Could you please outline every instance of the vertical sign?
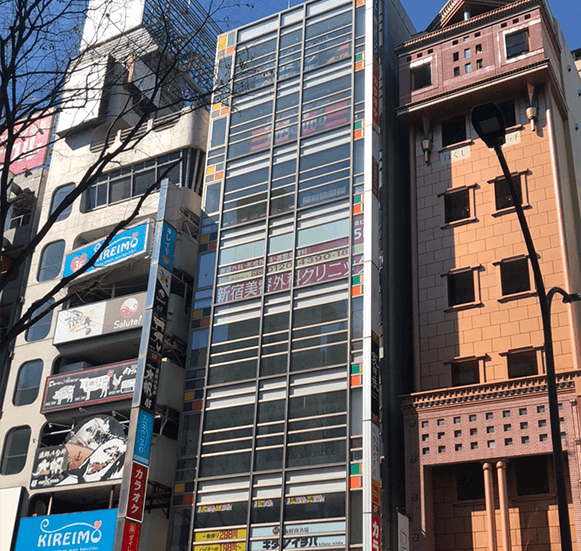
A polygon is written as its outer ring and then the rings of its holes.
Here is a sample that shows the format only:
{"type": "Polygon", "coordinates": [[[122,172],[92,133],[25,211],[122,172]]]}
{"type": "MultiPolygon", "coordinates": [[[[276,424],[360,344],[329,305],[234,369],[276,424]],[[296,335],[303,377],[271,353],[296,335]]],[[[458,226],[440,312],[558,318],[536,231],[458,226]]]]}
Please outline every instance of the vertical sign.
{"type": "Polygon", "coordinates": [[[140,529],[146,501],[151,441],[156,404],[168,309],[176,234],[176,230],[164,220],[168,193],[168,179],[161,181],[158,209],[155,224],[154,242],[149,274],[146,302],[145,319],[142,329],[138,361],[138,367],[129,428],[127,456],[119,505],[119,511],[114,551],[137,551],[139,547],[140,529]]]}

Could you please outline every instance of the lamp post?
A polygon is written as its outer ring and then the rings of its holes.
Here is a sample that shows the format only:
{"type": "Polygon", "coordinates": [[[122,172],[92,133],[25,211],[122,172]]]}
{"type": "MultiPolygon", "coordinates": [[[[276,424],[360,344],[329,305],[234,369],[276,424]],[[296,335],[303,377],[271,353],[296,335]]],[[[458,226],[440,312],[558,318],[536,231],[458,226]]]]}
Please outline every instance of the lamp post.
{"type": "Polygon", "coordinates": [[[561,551],[572,551],[572,545],[561,439],[551,325],[550,320],[550,308],[552,299],[557,292],[564,296],[563,301],[567,303],[581,300],[581,296],[577,293],[570,294],[558,287],[554,287],[546,294],[538,259],[522,206],[521,198],[517,192],[502,149],[505,139],[506,128],[503,115],[495,103],[490,102],[473,107],[471,115],[472,125],[479,136],[489,148],[494,149],[499,161],[512,198],[528,252],[540,305],[543,328],[551,435],[561,543],[561,551]]]}

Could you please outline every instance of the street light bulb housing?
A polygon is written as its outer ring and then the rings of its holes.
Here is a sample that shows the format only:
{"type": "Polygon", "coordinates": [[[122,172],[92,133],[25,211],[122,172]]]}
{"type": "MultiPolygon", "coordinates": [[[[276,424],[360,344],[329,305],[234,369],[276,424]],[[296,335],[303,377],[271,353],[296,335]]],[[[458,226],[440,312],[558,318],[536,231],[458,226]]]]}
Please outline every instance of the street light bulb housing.
{"type": "Polygon", "coordinates": [[[489,102],[476,106],[472,109],[471,116],[472,125],[479,136],[490,149],[494,148],[505,143],[505,139],[506,127],[504,117],[496,103],[492,102],[489,102]]]}

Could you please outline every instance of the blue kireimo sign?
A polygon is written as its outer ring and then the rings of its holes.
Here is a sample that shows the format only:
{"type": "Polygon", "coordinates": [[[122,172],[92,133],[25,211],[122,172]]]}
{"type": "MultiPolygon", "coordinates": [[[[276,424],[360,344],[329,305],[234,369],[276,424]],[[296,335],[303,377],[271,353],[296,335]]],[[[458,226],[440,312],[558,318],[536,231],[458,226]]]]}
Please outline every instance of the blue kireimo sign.
{"type": "MultiPolygon", "coordinates": [[[[149,223],[146,222],[139,225],[119,233],[115,236],[106,248],[102,251],[94,265],[84,273],[89,273],[99,268],[105,267],[122,261],[147,251],[148,245],[149,223]]],[[[63,277],[69,276],[84,266],[105,240],[101,240],[76,250],[67,255],[64,262],[63,277]]]]}
{"type": "Polygon", "coordinates": [[[79,551],[83,549],[94,551],[112,551],[116,527],[118,509],[110,509],[93,511],[37,517],[27,517],[20,520],[15,551],[34,551],[38,550],[57,551],[79,551]]]}

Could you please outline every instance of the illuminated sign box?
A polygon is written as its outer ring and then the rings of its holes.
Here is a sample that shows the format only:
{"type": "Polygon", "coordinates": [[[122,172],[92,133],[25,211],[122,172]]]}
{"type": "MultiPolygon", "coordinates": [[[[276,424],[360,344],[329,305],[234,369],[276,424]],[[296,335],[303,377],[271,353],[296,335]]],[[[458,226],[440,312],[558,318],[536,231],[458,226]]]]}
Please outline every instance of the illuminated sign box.
{"type": "Polygon", "coordinates": [[[51,549],[61,551],[77,551],[84,548],[93,551],[111,551],[113,547],[117,516],[117,509],[110,509],[57,515],[21,518],[20,522],[15,551],[32,551],[40,549],[51,549]]]}
{"type": "Polygon", "coordinates": [[[53,344],[60,344],[102,335],[115,333],[142,327],[144,322],[146,292],[134,295],[127,295],[111,300],[84,305],[61,311],[58,314],[53,344]]]}
{"type": "MultiPolygon", "coordinates": [[[[89,268],[83,275],[88,274],[98,269],[111,266],[150,251],[150,223],[146,222],[139,225],[121,232],[115,235],[107,247],[102,251],[94,265],[89,268]]],[[[100,247],[105,240],[103,239],[75,250],[65,257],[63,272],[63,278],[71,275],[83,267],[87,262],[100,247]]]]}

